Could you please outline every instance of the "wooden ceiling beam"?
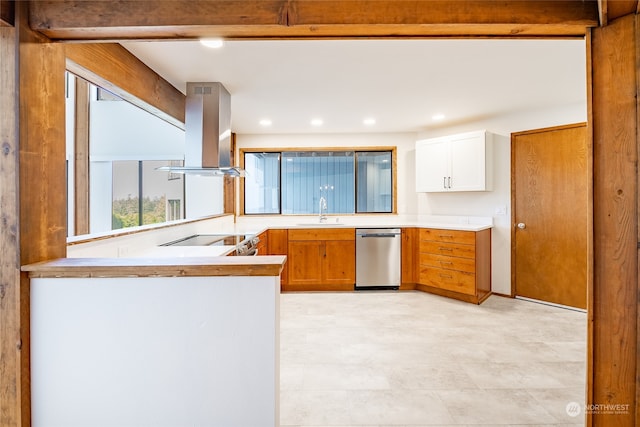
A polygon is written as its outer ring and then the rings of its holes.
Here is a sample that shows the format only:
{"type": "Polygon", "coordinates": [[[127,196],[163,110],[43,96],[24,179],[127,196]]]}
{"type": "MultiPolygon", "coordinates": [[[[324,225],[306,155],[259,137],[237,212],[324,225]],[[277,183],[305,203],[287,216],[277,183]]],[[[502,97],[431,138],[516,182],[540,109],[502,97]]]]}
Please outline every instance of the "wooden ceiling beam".
{"type": "Polygon", "coordinates": [[[606,3],[607,13],[607,21],[610,22],[616,19],[627,15],[636,13],[638,6],[638,0],[601,0],[606,3]]]}
{"type": "Polygon", "coordinates": [[[11,0],[12,1],[6,0],[0,0],[0,26],[6,26],[10,27],[14,26],[15,20],[15,1],[11,0]]]}
{"type": "Polygon", "coordinates": [[[184,130],[186,96],[183,94],[119,44],[111,43],[71,43],[65,45],[66,63],[67,70],[94,84],[103,88],[141,108],[184,130]]]}
{"type": "Polygon", "coordinates": [[[637,0],[597,0],[599,20],[600,26],[607,26],[609,22],[618,18],[631,14],[636,14],[640,13],[640,2],[637,0]]]}
{"type": "Polygon", "coordinates": [[[320,38],[413,36],[417,37],[584,36],[586,28],[598,26],[598,3],[594,0],[457,0],[232,0],[102,1],[43,0],[31,2],[30,21],[32,28],[55,40],[102,41],[137,39],[179,39],[217,36],[231,38],[320,38]]]}

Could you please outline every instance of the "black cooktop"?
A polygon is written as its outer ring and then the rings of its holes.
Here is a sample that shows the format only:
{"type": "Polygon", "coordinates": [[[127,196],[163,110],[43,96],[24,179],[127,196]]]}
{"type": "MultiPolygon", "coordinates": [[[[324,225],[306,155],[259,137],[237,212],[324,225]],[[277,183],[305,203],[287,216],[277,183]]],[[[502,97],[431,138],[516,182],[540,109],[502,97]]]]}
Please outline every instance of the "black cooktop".
{"type": "Polygon", "coordinates": [[[237,235],[231,234],[200,234],[190,236],[170,242],[162,244],[161,246],[236,246],[252,236],[242,234],[237,235]]]}

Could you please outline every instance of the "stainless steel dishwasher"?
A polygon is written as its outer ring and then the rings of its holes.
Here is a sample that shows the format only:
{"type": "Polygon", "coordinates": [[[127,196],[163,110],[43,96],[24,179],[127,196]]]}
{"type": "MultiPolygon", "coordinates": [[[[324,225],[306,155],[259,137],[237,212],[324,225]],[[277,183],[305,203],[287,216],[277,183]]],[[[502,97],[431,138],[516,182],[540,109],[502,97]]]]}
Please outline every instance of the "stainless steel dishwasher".
{"type": "Polygon", "coordinates": [[[377,229],[356,229],[356,290],[373,289],[399,289],[401,276],[401,230],[396,228],[377,229]]]}

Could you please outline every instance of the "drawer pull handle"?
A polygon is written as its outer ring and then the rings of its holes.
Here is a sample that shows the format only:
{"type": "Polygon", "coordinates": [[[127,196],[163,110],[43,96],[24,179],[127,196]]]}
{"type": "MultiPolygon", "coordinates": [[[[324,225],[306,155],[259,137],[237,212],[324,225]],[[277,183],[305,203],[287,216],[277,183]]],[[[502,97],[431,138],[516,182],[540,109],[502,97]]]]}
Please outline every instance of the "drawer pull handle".
{"type": "Polygon", "coordinates": [[[439,247],[439,250],[442,251],[448,251],[452,252],[454,250],[451,248],[439,247]]]}
{"type": "Polygon", "coordinates": [[[441,265],[453,265],[453,262],[450,262],[440,261],[441,265]]]}
{"type": "Polygon", "coordinates": [[[439,235],[440,238],[453,238],[453,235],[439,235]]]}
{"type": "Polygon", "coordinates": [[[450,275],[440,274],[441,279],[442,278],[446,278],[450,279],[453,277],[450,275]]]}

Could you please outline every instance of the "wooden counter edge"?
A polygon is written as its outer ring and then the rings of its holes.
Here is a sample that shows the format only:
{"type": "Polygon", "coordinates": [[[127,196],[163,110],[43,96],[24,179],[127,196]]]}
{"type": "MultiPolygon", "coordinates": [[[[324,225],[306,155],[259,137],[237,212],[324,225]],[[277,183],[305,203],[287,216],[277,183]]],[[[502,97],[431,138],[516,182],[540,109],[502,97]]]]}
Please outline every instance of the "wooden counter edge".
{"type": "Polygon", "coordinates": [[[216,276],[280,276],[287,257],[282,255],[273,256],[247,257],[242,256],[230,257],[195,257],[173,258],[63,258],[26,265],[21,267],[21,271],[28,272],[30,278],[70,278],[125,277],[183,277],[216,276]]]}

